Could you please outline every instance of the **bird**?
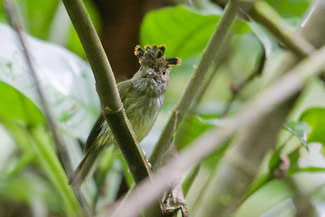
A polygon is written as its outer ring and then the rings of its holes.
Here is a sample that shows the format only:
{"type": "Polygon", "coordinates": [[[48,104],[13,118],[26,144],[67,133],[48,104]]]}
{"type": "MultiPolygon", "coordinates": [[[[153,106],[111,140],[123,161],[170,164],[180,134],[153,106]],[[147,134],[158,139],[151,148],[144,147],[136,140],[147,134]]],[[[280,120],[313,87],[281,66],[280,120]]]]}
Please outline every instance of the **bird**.
{"type": "MultiPolygon", "coordinates": [[[[134,50],[134,55],[138,58],[140,66],[139,70],[134,75],[132,78],[121,82],[117,84],[118,89],[122,103],[135,135],[137,142],[141,142],[144,137],[150,132],[159,114],[163,104],[164,98],[164,94],[167,88],[171,67],[174,65],[179,65],[181,61],[180,59],[176,57],[170,58],[164,57],[165,49],[165,45],[155,45],[151,46],[147,45],[142,50],[141,46],[137,45],[134,50]]],[[[116,141],[110,128],[103,115],[104,114],[100,114],[92,129],[86,141],[84,151],[85,155],[70,177],[69,184],[76,187],[80,187],[85,180],[92,175],[96,167],[96,162],[101,152],[110,145],[116,145],[116,141]]]]}

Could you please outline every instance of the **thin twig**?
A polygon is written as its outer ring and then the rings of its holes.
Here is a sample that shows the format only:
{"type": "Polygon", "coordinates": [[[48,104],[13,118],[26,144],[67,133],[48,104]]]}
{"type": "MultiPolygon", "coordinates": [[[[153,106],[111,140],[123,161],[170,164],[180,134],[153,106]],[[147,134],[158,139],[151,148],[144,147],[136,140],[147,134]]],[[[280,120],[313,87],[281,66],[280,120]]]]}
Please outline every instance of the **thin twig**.
{"type": "Polygon", "coordinates": [[[225,107],[223,113],[222,111],[221,117],[225,117],[228,113],[230,109],[232,104],[243,89],[258,75],[260,75],[263,70],[266,56],[265,57],[265,52],[264,52],[258,66],[254,71],[253,73],[252,73],[238,85],[231,85],[230,87],[232,95],[225,107]]]}
{"type": "Polygon", "coordinates": [[[237,86],[231,84],[230,87],[230,88],[232,95],[228,102],[227,103],[225,107],[223,113],[222,111],[221,117],[225,117],[228,113],[230,109],[232,104],[240,93],[242,89],[244,89],[248,83],[249,84],[255,77],[256,75],[257,74],[253,73],[250,75],[238,85],[235,85],[237,86]]]}
{"type": "MultiPolygon", "coordinates": [[[[71,175],[73,168],[69,156],[68,152],[62,140],[58,134],[56,126],[49,109],[47,105],[47,102],[41,88],[40,82],[30,57],[30,54],[27,48],[26,42],[22,33],[22,28],[20,23],[17,17],[15,12],[14,7],[9,0],[4,0],[7,15],[11,24],[15,30],[17,34],[20,43],[23,49],[24,56],[31,76],[33,80],[42,105],[47,122],[50,130],[51,130],[55,143],[57,150],[58,156],[61,161],[61,164],[64,169],[67,176],[71,175]]],[[[79,201],[81,205],[83,212],[84,216],[90,216],[90,210],[86,200],[82,194],[79,189],[73,189],[75,194],[79,201]]]]}
{"type": "Polygon", "coordinates": [[[174,126],[178,127],[184,116],[188,111],[190,107],[192,102],[201,86],[205,76],[211,64],[216,57],[220,55],[220,51],[228,31],[232,23],[236,16],[238,9],[236,3],[231,0],[227,6],[223,15],[219,23],[208,44],[197,68],[194,73],[183,94],[178,104],[172,113],[158,141],[150,158],[150,162],[152,163],[154,169],[157,169],[160,164],[163,160],[162,157],[165,157],[165,152],[169,150],[172,143],[171,139],[174,133],[174,126]],[[176,123],[176,113],[181,114],[178,116],[178,120],[176,123]]]}
{"type": "MultiPolygon", "coordinates": [[[[261,93],[255,98],[239,113],[230,118],[224,127],[209,132],[197,140],[196,142],[179,154],[178,159],[173,159],[165,166],[152,176],[152,181],[146,180],[135,188],[132,194],[130,194],[129,199],[125,201],[123,206],[120,210],[119,216],[124,217],[134,217],[138,215],[142,209],[151,204],[162,192],[168,188],[171,181],[191,167],[196,165],[205,157],[215,150],[228,138],[239,129],[257,121],[265,114],[269,112],[278,105],[294,95],[303,87],[305,82],[311,77],[320,74],[325,66],[325,46],[316,52],[287,73],[275,83],[261,93]]],[[[108,210],[105,216],[109,216],[112,210],[108,210]]]]}

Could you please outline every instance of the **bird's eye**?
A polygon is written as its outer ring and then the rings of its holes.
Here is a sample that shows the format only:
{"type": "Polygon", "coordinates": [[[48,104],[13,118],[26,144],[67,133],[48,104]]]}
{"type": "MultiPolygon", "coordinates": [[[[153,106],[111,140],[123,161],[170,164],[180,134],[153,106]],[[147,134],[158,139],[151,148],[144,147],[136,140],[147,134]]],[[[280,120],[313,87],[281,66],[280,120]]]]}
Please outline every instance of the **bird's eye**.
{"type": "Polygon", "coordinates": [[[166,71],[163,71],[163,75],[167,74],[166,73],[166,71]]]}

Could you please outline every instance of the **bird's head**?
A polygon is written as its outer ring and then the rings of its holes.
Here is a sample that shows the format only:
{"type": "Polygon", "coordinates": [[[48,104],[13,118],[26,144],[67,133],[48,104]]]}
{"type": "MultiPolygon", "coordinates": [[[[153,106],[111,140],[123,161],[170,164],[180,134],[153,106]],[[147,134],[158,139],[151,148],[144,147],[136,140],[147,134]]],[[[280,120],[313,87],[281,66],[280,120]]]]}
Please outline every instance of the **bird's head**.
{"type": "Polygon", "coordinates": [[[153,94],[163,94],[167,87],[169,77],[169,73],[173,65],[179,65],[181,61],[179,58],[168,58],[164,57],[165,47],[164,45],[156,46],[158,45],[150,46],[146,46],[144,51],[138,44],[135,48],[134,54],[139,58],[140,68],[138,72],[135,76],[135,79],[139,79],[144,87],[149,89],[145,91],[153,91],[153,94]]]}

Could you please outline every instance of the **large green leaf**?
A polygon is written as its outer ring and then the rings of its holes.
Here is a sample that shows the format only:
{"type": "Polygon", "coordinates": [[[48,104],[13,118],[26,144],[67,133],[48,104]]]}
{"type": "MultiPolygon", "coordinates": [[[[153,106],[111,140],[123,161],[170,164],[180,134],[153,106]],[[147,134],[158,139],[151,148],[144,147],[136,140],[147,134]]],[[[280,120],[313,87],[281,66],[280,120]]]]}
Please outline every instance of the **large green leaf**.
{"type": "Polygon", "coordinates": [[[17,120],[21,121],[30,126],[39,124],[44,123],[44,117],[42,113],[36,105],[29,99],[20,92],[11,86],[5,83],[0,81],[0,114],[8,118],[17,120]]]}
{"type": "Polygon", "coordinates": [[[308,125],[308,133],[307,138],[308,142],[318,142],[324,144],[325,144],[325,108],[317,107],[313,108],[310,108],[303,112],[303,113],[300,118],[300,120],[306,122],[308,125]]]}
{"type": "MultiPolygon", "coordinates": [[[[32,56],[32,60],[41,84],[41,88],[45,95],[49,107],[59,127],[72,136],[79,137],[87,135],[97,114],[98,108],[98,98],[95,90],[94,79],[88,64],[76,56],[65,49],[55,45],[37,40],[25,34],[27,45],[32,56]]],[[[21,50],[16,41],[16,33],[6,25],[0,23],[0,80],[12,86],[26,96],[42,110],[39,96],[36,91],[34,83],[30,76],[29,69],[25,63],[25,59],[21,50]]]]}
{"type": "MultiPolygon", "coordinates": [[[[146,15],[141,26],[140,33],[140,40],[141,44],[165,44],[167,47],[166,52],[166,56],[177,56],[181,58],[185,58],[196,55],[202,52],[216,27],[217,24],[220,18],[220,15],[208,14],[183,6],[178,6],[176,7],[170,7],[152,11],[146,15]]],[[[233,25],[232,29],[237,33],[242,33],[250,31],[250,27],[245,23],[237,20],[233,25]]]]}

